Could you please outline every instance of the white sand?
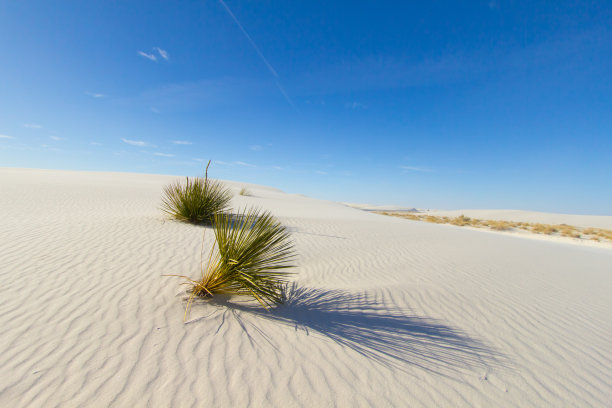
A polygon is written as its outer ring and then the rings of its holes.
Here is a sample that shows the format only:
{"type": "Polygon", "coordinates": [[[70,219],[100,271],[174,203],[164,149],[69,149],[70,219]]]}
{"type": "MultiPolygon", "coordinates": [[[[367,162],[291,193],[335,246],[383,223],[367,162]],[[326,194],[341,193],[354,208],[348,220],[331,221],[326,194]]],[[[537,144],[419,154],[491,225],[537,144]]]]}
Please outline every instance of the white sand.
{"type": "MultiPolygon", "coordinates": [[[[294,300],[270,314],[235,299],[195,305],[188,324],[184,324],[179,279],[160,276],[167,273],[198,275],[202,228],[166,220],[159,210],[161,187],[175,177],[149,175],[0,169],[0,407],[78,407],[327,406],[575,406],[612,407],[612,250],[548,241],[538,241],[371,214],[338,204],[283,193],[273,189],[249,185],[253,197],[235,196],[233,206],[255,205],[272,211],[293,230],[299,256],[294,300]]],[[[214,238],[209,230],[205,237],[207,248],[214,238]]],[[[230,183],[236,192],[245,184],[230,183]]]]}

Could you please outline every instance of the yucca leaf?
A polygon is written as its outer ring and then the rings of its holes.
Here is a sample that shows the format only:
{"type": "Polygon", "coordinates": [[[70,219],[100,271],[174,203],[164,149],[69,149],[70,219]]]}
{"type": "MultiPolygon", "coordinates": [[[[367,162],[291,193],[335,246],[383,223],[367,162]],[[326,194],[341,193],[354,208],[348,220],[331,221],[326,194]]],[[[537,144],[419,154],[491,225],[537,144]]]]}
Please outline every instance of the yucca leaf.
{"type": "Polygon", "coordinates": [[[295,254],[290,235],[286,228],[268,212],[251,209],[235,215],[217,213],[214,217],[214,229],[216,240],[216,246],[212,251],[208,263],[203,269],[201,282],[184,277],[192,287],[187,307],[191,307],[193,296],[210,297],[218,294],[250,295],[266,309],[277,303],[281,303],[283,298],[281,289],[290,274],[287,270],[294,266],[295,254]]]}

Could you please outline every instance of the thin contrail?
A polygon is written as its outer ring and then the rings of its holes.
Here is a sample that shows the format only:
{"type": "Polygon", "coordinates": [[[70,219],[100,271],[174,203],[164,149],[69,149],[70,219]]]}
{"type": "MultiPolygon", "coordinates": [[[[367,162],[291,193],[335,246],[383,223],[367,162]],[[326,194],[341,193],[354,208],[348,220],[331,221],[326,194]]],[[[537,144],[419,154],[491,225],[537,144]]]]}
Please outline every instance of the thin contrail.
{"type": "Polygon", "coordinates": [[[223,0],[219,0],[219,2],[224,8],[242,32],[254,49],[266,66],[271,73],[276,79],[276,84],[278,88],[281,93],[292,107],[297,110],[297,108],[283,87],[278,80],[279,76],[276,71],[263,54],[252,38],[245,29],[231,10],[223,0]]]}
{"type": "Polygon", "coordinates": [[[287,93],[284,88],[277,79],[276,81],[275,81],[278,88],[281,93],[285,98],[290,105],[299,113],[299,110],[295,105],[292,100],[287,93]]]}

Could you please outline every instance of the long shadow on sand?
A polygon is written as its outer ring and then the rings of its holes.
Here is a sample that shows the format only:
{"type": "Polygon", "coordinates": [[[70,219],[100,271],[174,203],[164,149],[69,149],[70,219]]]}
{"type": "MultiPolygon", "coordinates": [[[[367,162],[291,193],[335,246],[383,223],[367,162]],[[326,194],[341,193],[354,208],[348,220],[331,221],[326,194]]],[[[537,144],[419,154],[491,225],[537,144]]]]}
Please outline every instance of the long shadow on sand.
{"type": "MultiPolygon", "coordinates": [[[[221,300],[214,302],[229,307],[248,335],[245,319],[239,317],[242,311],[265,319],[290,326],[310,334],[318,334],[377,362],[402,369],[409,365],[413,365],[442,374],[452,371],[499,366],[503,358],[480,342],[469,337],[465,333],[432,319],[409,315],[398,309],[386,306],[381,298],[371,298],[361,293],[350,293],[338,290],[327,290],[292,286],[287,288],[287,302],[269,312],[256,305],[248,305],[221,300]]],[[[254,327],[256,331],[265,336],[261,329],[254,327]]]]}

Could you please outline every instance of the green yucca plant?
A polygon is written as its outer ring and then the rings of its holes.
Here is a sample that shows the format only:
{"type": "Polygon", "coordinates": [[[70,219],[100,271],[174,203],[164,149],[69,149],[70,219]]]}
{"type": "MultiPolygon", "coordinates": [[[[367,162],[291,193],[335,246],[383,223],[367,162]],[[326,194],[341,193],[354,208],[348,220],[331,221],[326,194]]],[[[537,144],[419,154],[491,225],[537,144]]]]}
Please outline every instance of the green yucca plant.
{"type": "Polygon", "coordinates": [[[292,267],[295,256],[294,247],[287,229],[268,212],[256,210],[246,210],[237,215],[218,213],[214,215],[214,231],[217,245],[212,249],[206,267],[202,262],[201,279],[195,280],[183,275],[170,275],[182,277],[190,287],[188,291],[190,295],[185,313],[185,318],[195,297],[209,298],[217,294],[247,295],[253,297],[266,309],[283,301],[283,287],[289,274],[286,270],[292,267]]]}
{"type": "Polygon", "coordinates": [[[216,180],[209,180],[207,174],[210,160],[206,167],[205,178],[196,177],[191,179],[188,177],[184,185],[177,181],[170,184],[164,187],[162,201],[162,210],[176,219],[183,221],[195,223],[211,222],[215,215],[227,209],[232,197],[229,189],[222,183],[216,180]]]}

